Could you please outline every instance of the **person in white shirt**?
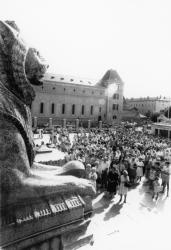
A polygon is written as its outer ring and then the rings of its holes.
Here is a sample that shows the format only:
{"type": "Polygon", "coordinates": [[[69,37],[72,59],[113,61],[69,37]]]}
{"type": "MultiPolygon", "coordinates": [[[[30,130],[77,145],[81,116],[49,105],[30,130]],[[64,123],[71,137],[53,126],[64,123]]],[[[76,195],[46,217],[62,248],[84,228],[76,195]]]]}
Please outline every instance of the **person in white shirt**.
{"type": "Polygon", "coordinates": [[[136,170],[137,176],[137,180],[141,181],[141,179],[143,176],[143,170],[144,164],[142,160],[142,158],[138,158],[140,159],[137,161],[137,172],[136,170]]]}
{"type": "Polygon", "coordinates": [[[119,202],[123,201],[122,200],[123,195],[124,197],[124,203],[126,203],[127,194],[128,190],[128,188],[126,184],[127,183],[129,182],[129,178],[128,173],[126,170],[124,170],[120,177],[120,182],[118,194],[120,195],[120,199],[119,202]]]}
{"type": "Polygon", "coordinates": [[[118,163],[120,158],[121,154],[121,152],[118,147],[115,152],[115,159],[118,163]]]}

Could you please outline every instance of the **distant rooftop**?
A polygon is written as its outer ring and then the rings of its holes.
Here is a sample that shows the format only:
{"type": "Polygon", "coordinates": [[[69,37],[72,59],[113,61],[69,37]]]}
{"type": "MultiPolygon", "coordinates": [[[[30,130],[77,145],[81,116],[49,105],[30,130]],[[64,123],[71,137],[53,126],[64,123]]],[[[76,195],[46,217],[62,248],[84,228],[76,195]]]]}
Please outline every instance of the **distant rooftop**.
{"type": "Polygon", "coordinates": [[[158,100],[167,101],[171,101],[171,98],[169,97],[164,97],[161,96],[157,97],[147,97],[133,98],[126,98],[126,101],[154,101],[158,100]]]}

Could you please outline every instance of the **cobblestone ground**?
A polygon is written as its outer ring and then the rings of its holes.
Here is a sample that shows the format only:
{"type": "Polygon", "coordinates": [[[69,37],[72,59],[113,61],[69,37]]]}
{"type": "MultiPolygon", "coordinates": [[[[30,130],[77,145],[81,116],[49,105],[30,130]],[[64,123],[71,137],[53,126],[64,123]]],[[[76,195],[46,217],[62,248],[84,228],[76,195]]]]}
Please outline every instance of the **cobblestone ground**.
{"type": "Polygon", "coordinates": [[[118,194],[114,199],[110,200],[104,197],[104,193],[100,194],[93,202],[94,208],[94,215],[88,230],[94,233],[94,243],[92,246],[88,245],[80,248],[80,250],[99,250],[103,249],[108,250],[140,250],[144,249],[149,250],[171,250],[171,232],[170,228],[171,222],[171,199],[166,197],[166,194],[160,195],[158,201],[154,201],[147,185],[146,185],[145,180],[135,188],[129,191],[126,204],[122,202],[120,204],[118,194]]]}

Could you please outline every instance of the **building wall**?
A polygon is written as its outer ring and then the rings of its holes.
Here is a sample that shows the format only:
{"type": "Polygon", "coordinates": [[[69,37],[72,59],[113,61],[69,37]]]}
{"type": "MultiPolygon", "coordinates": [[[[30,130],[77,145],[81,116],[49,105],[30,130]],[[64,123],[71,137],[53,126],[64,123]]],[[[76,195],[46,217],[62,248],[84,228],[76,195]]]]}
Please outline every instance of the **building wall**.
{"type": "Polygon", "coordinates": [[[156,103],[156,112],[160,112],[160,111],[165,109],[169,107],[171,105],[171,101],[169,100],[157,100],[156,103]]]}
{"type": "MultiPolygon", "coordinates": [[[[32,116],[38,118],[38,124],[41,123],[48,122],[48,118],[53,118],[53,124],[62,119],[73,120],[77,118],[84,120],[92,120],[96,121],[101,120],[110,123],[116,123],[121,120],[121,116],[123,105],[123,84],[117,83],[117,88],[112,96],[108,93],[107,88],[101,85],[96,84],[92,84],[92,81],[87,81],[86,84],[81,84],[86,81],[80,80],[74,81],[74,78],[60,77],[56,78],[53,74],[53,76],[48,76],[44,81],[43,86],[35,86],[36,97],[32,105],[32,116]],[[41,103],[44,103],[44,108],[43,113],[40,112],[41,103]],[[62,113],[62,105],[65,104],[65,111],[66,112],[62,113]],[[74,115],[72,112],[72,105],[75,105],[75,110],[74,115]],[[52,104],[54,104],[54,113],[52,113],[52,104]],[[84,114],[82,114],[82,107],[84,104],[84,114]],[[93,108],[93,113],[91,113],[91,105],[93,108]],[[118,106],[113,107],[114,104],[118,106]],[[65,79],[65,82],[62,80],[65,79]]],[[[109,85],[114,84],[113,82],[110,82],[109,85]]]]}
{"type": "Polygon", "coordinates": [[[170,99],[156,98],[137,98],[133,99],[127,99],[127,101],[132,109],[134,107],[138,109],[140,113],[144,114],[145,115],[149,110],[151,113],[158,112],[159,112],[164,109],[170,106],[171,105],[171,101],[170,99]]]}

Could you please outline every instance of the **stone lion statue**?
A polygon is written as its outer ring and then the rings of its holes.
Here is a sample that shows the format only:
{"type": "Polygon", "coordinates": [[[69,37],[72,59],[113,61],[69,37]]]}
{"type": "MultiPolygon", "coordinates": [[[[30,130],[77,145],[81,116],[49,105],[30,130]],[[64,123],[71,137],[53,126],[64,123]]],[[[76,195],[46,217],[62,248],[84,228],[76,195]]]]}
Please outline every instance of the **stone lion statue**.
{"type": "Polygon", "coordinates": [[[32,48],[28,48],[20,36],[20,31],[14,22],[10,21],[0,21],[0,163],[1,185],[1,206],[6,206],[24,199],[28,199],[45,196],[52,194],[64,194],[77,193],[81,195],[86,195],[93,196],[95,192],[91,183],[87,180],[79,178],[84,172],[84,168],[83,164],[77,161],[70,162],[62,167],[45,166],[34,162],[34,155],[30,107],[35,96],[34,90],[32,86],[42,84],[41,80],[47,68],[47,65],[40,55],[39,52],[32,48]]]}

